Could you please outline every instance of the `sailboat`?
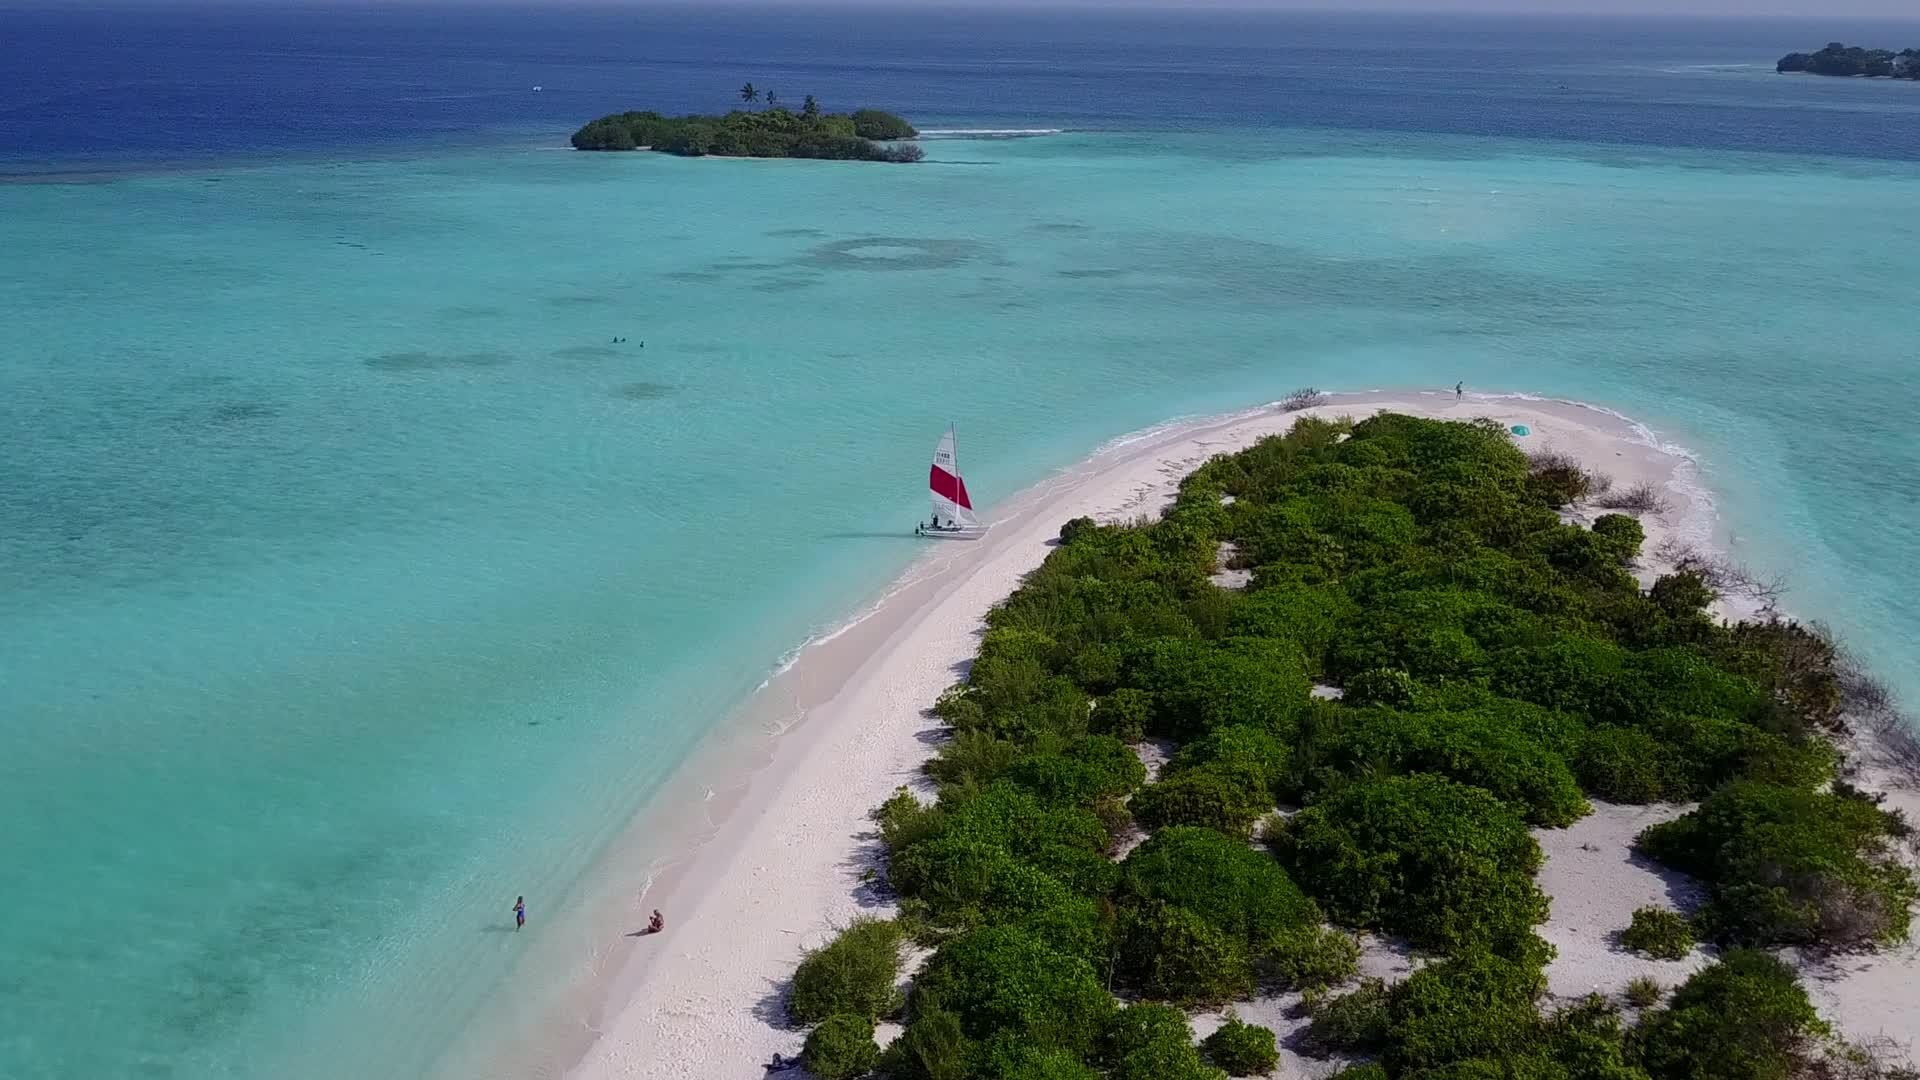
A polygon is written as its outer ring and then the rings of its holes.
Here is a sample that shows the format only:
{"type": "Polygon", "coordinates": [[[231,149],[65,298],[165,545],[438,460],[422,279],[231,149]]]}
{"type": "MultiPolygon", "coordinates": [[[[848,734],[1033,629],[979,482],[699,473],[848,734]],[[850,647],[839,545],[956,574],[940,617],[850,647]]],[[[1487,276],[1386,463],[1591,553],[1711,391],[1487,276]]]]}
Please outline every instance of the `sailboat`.
{"type": "Polygon", "coordinates": [[[975,540],[985,535],[988,527],[980,522],[975,514],[957,463],[956,434],[951,424],[935,448],[929,480],[933,517],[932,524],[916,526],[916,534],[933,538],[975,540]]]}

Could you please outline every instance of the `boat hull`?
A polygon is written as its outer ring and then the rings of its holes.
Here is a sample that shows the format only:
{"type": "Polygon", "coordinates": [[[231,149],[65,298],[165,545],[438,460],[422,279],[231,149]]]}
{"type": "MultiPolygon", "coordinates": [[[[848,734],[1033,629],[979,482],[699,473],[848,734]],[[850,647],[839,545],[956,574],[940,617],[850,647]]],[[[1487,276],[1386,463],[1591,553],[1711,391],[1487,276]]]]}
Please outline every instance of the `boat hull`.
{"type": "Polygon", "coordinates": [[[917,535],[924,538],[947,540],[977,540],[983,538],[987,533],[988,527],[982,526],[977,528],[929,530],[925,529],[920,530],[917,535]]]}

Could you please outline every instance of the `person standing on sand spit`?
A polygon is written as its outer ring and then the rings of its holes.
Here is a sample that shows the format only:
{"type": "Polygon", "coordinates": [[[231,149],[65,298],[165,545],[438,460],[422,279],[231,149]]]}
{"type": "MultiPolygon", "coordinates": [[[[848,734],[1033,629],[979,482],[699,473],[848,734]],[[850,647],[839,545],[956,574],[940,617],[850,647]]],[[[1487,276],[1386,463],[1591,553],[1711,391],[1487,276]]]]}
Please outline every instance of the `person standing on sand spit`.
{"type": "Polygon", "coordinates": [[[517,898],[513,909],[516,921],[516,932],[523,927],[526,919],[524,900],[523,896],[517,898]]]}
{"type": "Polygon", "coordinates": [[[1458,401],[1463,400],[1463,382],[1456,382],[1456,400],[1458,401]]]}

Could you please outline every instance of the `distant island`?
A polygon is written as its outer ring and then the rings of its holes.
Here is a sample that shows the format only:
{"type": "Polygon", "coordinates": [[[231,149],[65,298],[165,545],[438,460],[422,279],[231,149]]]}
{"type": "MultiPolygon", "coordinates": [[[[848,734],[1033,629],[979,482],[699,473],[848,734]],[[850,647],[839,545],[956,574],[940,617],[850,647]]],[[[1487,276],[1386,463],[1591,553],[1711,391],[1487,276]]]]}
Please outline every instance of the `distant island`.
{"type": "Polygon", "coordinates": [[[1882,49],[1868,49],[1833,41],[1815,53],[1790,53],[1777,61],[1776,72],[1806,72],[1820,75],[1881,77],[1920,80],[1920,49],[1909,48],[1898,52],[1882,49]]]}
{"type": "Polygon", "coordinates": [[[734,110],[722,115],[689,115],[671,118],[652,111],[632,111],[607,115],[586,124],[570,137],[576,150],[630,151],[644,149],[684,156],[721,156],[910,162],[920,161],[925,154],[919,144],[898,142],[919,135],[913,126],[894,113],[864,108],[845,115],[822,112],[812,95],[807,96],[798,112],[782,107],[775,92],[762,92],[749,82],[739,92],[742,102],[751,105],[764,101],[764,109],[734,110]]]}

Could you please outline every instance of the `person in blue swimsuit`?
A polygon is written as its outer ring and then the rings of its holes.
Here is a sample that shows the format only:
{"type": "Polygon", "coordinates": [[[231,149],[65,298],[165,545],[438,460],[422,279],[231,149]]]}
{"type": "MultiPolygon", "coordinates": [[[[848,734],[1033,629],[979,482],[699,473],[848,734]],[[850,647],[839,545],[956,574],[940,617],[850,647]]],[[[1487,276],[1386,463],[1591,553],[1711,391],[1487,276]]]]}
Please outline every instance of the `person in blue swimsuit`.
{"type": "Polygon", "coordinates": [[[517,898],[513,909],[516,920],[516,932],[525,925],[526,918],[524,896],[517,898]]]}

